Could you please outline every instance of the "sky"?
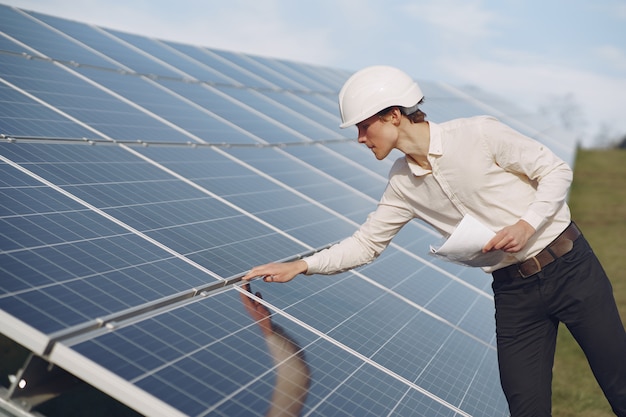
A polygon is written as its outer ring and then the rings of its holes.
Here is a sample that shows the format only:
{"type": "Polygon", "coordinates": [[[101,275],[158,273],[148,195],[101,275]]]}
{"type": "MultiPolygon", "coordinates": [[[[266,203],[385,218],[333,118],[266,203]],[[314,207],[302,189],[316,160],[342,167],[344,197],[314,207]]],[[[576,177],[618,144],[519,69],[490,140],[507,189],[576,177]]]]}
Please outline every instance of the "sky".
{"type": "Polygon", "coordinates": [[[272,0],[0,0],[4,4],[141,35],[213,48],[302,62],[354,71],[369,65],[382,64],[396,66],[418,80],[440,81],[456,86],[475,86],[514,102],[530,113],[543,113],[568,130],[583,147],[598,147],[617,142],[626,136],[626,0],[317,0],[313,1],[272,0]]]}

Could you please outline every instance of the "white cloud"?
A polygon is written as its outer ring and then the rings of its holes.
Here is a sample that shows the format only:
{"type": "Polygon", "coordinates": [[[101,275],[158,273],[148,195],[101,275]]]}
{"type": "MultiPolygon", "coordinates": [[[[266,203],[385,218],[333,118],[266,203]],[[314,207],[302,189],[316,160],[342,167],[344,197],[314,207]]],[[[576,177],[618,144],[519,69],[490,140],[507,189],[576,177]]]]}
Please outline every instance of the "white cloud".
{"type": "Polygon", "coordinates": [[[407,12],[417,19],[423,20],[434,26],[438,32],[444,36],[456,41],[460,39],[472,40],[487,37],[494,34],[493,23],[501,19],[496,13],[485,9],[481,1],[453,0],[442,0],[435,2],[419,2],[406,5],[407,12]]]}
{"type": "Polygon", "coordinates": [[[180,30],[184,31],[179,35],[187,40],[192,39],[193,44],[248,53],[252,54],[293,59],[306,62],[323,62],[328,60],[328,56],[333,50],[327,47],[330,42],[330,33],[327,28],[312,26],[298,26],[297,22],[286,19],[281,14],[280,8],[276,2],[252,2],[232,1],[217,9],[206,10],[203,14],[186,23],[184,28],[178,28],[171,33],[166,33],[165,39],[170,39],[180,30]]]}
{"type": "Polygon", "coordinates": [[[466,57],[462,61],[445,59],[439,62],[442,68],[462,83],[475,85],[519,104],[528,109],[537,109],[555,102],[555,97],[565,97],[570,95],[576,104],[580,106],[585,119],[584,124],[585,132],[576,132],[588,140],[598,133],[601,126],[609,125],[619,132],[626,132],[626,122],[623,117],[623,110],[626,106],[626,97],[621,92],[626,91],[626,79],[606,76],[565,66],[535,62],[530,62],[524,65],[518,61],[512,62],[482,60],[466,57]]]}
{"type": "Polygon", "coordinates": [[[606,45],[596,48],[596,54],[601,60],[605,62],[612,68],[619,71],[626,71],[626,55],[625,51],[615,46],[609,45],[606,45]]]}

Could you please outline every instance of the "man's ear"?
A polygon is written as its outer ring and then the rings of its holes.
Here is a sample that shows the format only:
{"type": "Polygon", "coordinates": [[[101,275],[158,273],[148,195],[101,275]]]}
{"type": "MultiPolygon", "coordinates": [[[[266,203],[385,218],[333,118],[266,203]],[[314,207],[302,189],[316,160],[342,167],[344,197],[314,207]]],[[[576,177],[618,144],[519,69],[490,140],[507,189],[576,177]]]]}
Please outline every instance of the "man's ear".
{"type": "Polygon", "coordinates": [[[399,125],[402,117],[402,113],[399,107],[393,107],[391,111],[387,114],[391,117],[389,119],[395,126],[399,125]]]}

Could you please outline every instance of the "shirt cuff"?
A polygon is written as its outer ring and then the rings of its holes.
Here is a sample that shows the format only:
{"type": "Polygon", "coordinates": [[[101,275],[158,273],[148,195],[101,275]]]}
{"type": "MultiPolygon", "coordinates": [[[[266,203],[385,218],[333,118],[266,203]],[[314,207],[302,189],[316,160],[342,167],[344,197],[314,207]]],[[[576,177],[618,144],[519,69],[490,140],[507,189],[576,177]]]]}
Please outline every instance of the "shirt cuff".
{"type": "Polygon", "coordinates": [[[319,269],[318,269],[316,264],[313,258],[316,255],[312,255],[312,256],[301,259],[307,264],[307,271],[303,274],[306,275],[313,275],[317,273],[319,269]]]}
{"type": "Polygon", "coordinates": [[[523,216],[522,216],[521,220],[523,220],[530,224],[535,230],[535,231],[545,224],[545,218],[531,211],[529,211],[523,216]]]}

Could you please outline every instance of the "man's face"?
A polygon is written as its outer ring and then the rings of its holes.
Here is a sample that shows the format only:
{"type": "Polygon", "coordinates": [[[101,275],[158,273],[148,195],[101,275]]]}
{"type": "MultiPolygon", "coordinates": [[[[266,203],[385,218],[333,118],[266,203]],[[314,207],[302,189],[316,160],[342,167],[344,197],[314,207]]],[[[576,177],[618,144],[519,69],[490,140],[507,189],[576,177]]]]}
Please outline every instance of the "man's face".
{"type": "Polygon", "coordinates": [[[380,115],[374,115],[356,125],[358,129],[358,142],[366,145],[374,154],[378,160],[383,160],[391,151],[394,147],[394,136],[395,126],[380,115]]]}

